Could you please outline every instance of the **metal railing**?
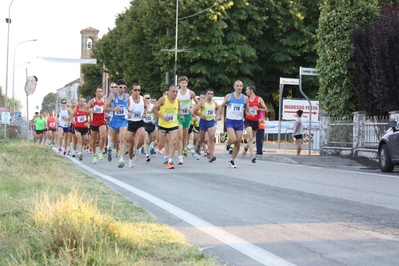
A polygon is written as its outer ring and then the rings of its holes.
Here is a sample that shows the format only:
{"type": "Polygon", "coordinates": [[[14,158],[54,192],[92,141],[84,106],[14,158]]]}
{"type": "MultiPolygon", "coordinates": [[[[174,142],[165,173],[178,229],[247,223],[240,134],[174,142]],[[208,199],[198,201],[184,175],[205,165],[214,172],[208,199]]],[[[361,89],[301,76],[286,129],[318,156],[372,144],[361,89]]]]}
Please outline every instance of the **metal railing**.
{"type": "Polygon", "coordinates": [[[331,119],[329,131],[329,146],[344,147],[352,147],[353,143],[353,127],[354,123],[352,118],[347,118],[349,119],[331,119]]]}

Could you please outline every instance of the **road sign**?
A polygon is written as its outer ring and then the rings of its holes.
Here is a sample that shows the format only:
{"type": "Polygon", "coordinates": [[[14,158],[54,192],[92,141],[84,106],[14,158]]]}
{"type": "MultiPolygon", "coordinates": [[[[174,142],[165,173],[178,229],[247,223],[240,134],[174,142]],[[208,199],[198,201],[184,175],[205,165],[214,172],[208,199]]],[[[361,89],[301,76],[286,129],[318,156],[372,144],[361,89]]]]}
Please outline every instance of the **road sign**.
{"type": "Polygon", "coordinates": [[[10,124],[10,113],[8,112],[2,112],[2,124],[8,124],[6,125],[10,124]]]}
{"type": "Polygon", "coordinates": [[[27,95],[32,95],[35,91],[37,83],[38,80],[36,76],[30,76],[28,80],[26,81],[25,86],[25,91],[27,95]]]}
{"type": "Polygon", "coordinates": [[[315,68],[310,68],[300,67],[300,73],[301,75],[314,76],[318,76],[318,70],[315,68]]]}
{"type": "Polygon", "coordinates": [[[280,77],[280,84],[291,85],[299,85],[299,79],[291,78],[284,78],[280,77]]]}
{"type": "Polygon", "coordinates": [[[309,115],[312,115],[311,120],[313,122],[317,122],[320,120],[318,119],[319,113],[319,100],[311,101],[312,107],[312,111],[308,110],[310,109],[309,102],[306,100],[297,100],[283,99],[283,120],[296,120],[297,117],[295,115],[297,110],[301,109],[302,110],[303,110],[302,120],[305,121],[309,120],[309,115]]]}

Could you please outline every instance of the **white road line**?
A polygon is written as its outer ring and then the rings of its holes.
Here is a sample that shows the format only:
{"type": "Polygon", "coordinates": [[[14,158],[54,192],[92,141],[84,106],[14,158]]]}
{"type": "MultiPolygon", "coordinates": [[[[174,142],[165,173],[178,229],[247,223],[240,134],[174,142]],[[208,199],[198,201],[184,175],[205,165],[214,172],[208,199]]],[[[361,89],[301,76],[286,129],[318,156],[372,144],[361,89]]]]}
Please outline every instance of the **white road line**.
{"type": "Polygon", "coordinates": [[[120,181],[110,176],[101,173],[89,167],[78,161],[71,158],[70,160],[75,164],[87,171],[104,179],[126,190],[135,194],[172,214],[211,236],[221,241],[247,256],[264,265],[295,266],[295,264],[289,262],[269,252],[254,245],[219,228],[175,206],[139,189],[120,181]]]}

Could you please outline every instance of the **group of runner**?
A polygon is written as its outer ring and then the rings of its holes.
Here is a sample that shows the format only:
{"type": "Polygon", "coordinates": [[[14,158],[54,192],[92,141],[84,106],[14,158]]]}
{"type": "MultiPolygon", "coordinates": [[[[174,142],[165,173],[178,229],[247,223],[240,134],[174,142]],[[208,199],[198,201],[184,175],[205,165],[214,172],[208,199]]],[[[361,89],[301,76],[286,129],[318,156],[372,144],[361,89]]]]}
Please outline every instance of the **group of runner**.
{"type": "Polygon", "coordinates": [[[239,152],[243,131],[245,127],[248,137],[248,149],[251,154],[251,162],[256,162],[252,140],[263,115],[268,111],[263,99],[255,94],[255,86],[247,86],[246,91],[247,97],[242,93],[243,83],[238,79],[234,84],[234,92],[227,94],[220,106],[213,100],[214,92],[210,88],[197,99],[194,91],[188,89],[188,77],[179,77],[179,86],[171,85],[157,101],[152,102],[149,92],[141,95],[141,86],[137,83],[133,84],[132,90],[129,94],[126,81],[122,79],[110,84],[110,93],[104,96],[102,87],[96,87],[95,96],[86,103],[84,98],[71,101],[71,105],[67,107],[67,100],[63,99],[57,117],[53,110],[47,119],[43,119],[43,114],[38,114],[34,121],[36,128],[35,140],[42,141],[45,129],[53,133],[47,142],[48,146],[54,144],[53,136],[58,135],[58,152],[65,155],[71,153],[72,145],[72,156],[76,156],[82,161],[84,148],[90,142],[93,163],[103,159],[103,153],[107,154],[108,161],[112,160],[113,150],[119,159],[118,168],[125,166],[124,155],[128,156],[128,167],[133,167],[140,148],[144,150],[146,163],[151,161],[150,156],[157,145],[159,150],[164,150],[166,168],[175,169],[173,158],[176,150],[178,154],[178,166],[183,164],[183,157],[188,155],[189,135],[191,128],[194,134],[191,152],[197,159],[202,145],[206,145],[205,152],[209,162],[215,162],[215,142],[216,122],[220,120],[226,107],[226,119],[225,124],[229,138],[226,147],[234,146],[228,166],[233,168],[237,167],[234,160],[239,152]]]}

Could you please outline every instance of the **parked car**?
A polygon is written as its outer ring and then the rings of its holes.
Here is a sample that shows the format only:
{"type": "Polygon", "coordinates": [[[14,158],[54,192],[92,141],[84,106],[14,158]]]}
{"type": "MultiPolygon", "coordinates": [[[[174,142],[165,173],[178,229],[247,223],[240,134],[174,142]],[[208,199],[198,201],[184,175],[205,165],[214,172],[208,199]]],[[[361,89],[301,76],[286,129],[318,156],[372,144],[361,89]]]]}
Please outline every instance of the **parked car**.
{"type": "Polygon", "coordinates": [[[395,121],[388,122],[389,128],[386,132],[382,138],[379,143],[378,151],[380,171],[384,172],[392,172],[395,166],[399,164],[399,129],[396,128],[398,123],[395,121]]]}

